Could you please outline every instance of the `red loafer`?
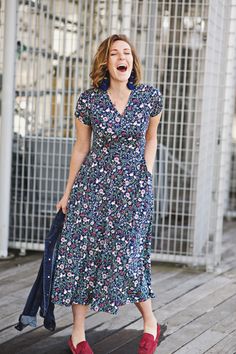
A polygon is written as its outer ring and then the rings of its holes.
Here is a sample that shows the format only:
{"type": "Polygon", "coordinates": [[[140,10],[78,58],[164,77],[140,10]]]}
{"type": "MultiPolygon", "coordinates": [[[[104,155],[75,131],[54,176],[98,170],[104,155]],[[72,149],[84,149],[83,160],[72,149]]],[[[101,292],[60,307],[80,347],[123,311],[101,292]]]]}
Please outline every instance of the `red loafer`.
{"type": "Polygon", "coordinates": [[[70,349],[73,354],[94,354],[89,344],[86,340],[82,341],[79,343],[78,343],[76,347],[74,346],[72,341],[72,337],[70,335],[70,338],[68,340],[68,344],[70,349]]]}
{"type": "Polygon", "coordinates": [[[165,338],[164,333],[167,329],[167,325],[165,324],[163,325],[157,324],[157,334],[155,340],[153,335],[149,333],[145,333],[143,334],[139,343],[138,354],[154,354],[157,347],[165,338]]]}

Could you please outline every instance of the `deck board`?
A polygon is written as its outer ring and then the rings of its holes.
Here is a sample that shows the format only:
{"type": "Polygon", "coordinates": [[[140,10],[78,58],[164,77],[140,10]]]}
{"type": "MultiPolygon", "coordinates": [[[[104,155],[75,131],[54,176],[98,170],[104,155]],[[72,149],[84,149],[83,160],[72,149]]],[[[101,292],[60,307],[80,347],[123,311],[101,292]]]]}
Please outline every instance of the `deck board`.
{"type": "MultiPolygon", "coordinates": [[[[153,309],[159,322],[168,322],[167,336],[156,352],[162,354],[183,354],[187,353],[196,354],[206,353],[235,354],[236,350],[236,231],[236,221],[224,229],[223,262],[215,273],[209,273],[187,267],[153,262],[152,267],[152,287],[156,295],[152,301],[153,309]]],[[[70,354],[66,343],[72,328],[72,319],[71,308],[57,305],[55,309],[56,324],[57,326],[55,332],[50,332],[43,327],[43,319],[38,315],[37,320],[37,328],[27,327],[21,332],[15,330],[14,326],[17,322],[41,262],[41,256],[35,253],[25,257],[21,257],[19,264],[17,259],[0,263],[0,354],[7,354],[48,354],[54,351],[60,354],[70,354]]],[[[119,308],[118,316],[102,312],[89,311],[86,320],[86,336],[96,354],[135,354],[142,331],[143,322],[140,314],[135,305],[129,304],[119,308]]]]}

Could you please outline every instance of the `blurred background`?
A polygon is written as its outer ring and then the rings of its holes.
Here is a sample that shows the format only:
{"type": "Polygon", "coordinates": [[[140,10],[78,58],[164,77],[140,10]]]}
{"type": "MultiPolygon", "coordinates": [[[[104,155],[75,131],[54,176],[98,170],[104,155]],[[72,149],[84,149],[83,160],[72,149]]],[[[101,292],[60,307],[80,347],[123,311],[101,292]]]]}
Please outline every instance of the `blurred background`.
{"type": "Polygon", "coordinates": [[[62,196],[68,175],[71,150],[75,140],[74,111],[76,101],[80,92],[90,87],[89,75],[93,56],[100,42],[113,33],[122,33],[127,35],[135,45],[144,69],[143,82],[159,88],[164,98],[164,110],[158,130],[158,146],[153,178],[154,200],[152,259],[162,261],[202,266],[209,270],[214,269],[220,264],[222,251],[223,222],[236,217],[236,7],[236,0],[32,0],[4,1],[0,0],[0,83],[1,87],[0,104],[1,139],[0,143],[1,189],[0,256],[7,257],[8,247],[20,250],[21,255],[26,254],[27,250],[43,250],[45,238],[56,210],[55,205],[62,196]]]}

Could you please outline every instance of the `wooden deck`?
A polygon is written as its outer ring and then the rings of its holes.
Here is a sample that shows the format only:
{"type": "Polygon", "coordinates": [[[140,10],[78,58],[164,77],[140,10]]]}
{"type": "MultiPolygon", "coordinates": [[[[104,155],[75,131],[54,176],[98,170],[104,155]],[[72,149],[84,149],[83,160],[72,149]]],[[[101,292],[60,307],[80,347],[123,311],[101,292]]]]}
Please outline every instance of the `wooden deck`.
{"type": "MultiPolygon", "coordinates": [[[[152,301],[158,322],[168,322],[167,336],[155,352],[162,354],[176,353],[181,354],[220,353],[231,354],[236,353],[236,222],[226,222],[224,228],[224,254],[222,267],[215,273],[208,273],[190,269],[188,267],[163,264],[153,264],[152,285],[158,297],[152,301]]],[[[17,257],[10,261],[1,261],[0,266],[0,309],[1,313],[0,328],[0,354],[7,354],[47,354],[52,353],[63,354],[70,353],[67,347],[67,340],[71,332],[72,322],[71,308],[56,306],[55,312],[57,328],[55,332],[50,332],[43,327],[43,320],[38,314],[38,327],[35,329],[28,327],[21,332],[17,331],[14,327],[22,310],[29,292],[38,270],[42,253],[32,253],[24,257],[17,257]]],[[[96,354],[137,354],[138,341],[142,333],[142,319],[134,304],[130,304],[120,308],[118,316],[105,313],[89,311],[86,321],[86,336],[96,354]]]]}

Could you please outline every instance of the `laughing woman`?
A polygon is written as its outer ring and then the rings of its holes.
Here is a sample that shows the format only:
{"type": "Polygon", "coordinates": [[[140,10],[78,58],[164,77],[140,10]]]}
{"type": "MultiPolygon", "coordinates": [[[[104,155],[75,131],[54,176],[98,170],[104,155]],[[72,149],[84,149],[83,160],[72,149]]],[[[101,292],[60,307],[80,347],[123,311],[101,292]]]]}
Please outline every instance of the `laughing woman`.
{"type": "Polygon", "coordinates": [[[72,306],[73,318],[73,330],[68,342],[72,352],[88,354],[93,352],[85,336],[85,319],[89,304],[92,310],[117,314],[119,307],[129,303],[134,303],[143,317],[144,331],[138,347],[138,354],[153,354],[167,327],[158,324],[152,309],[151,298],[156,297],[151,287],[151,238],[153,205],[152,172],[157,146],[157,128],[162,114],[162,97],[160,91],[150,85],[140,83],[141,79],[141,66],[134,47],[125,35],[112,35],[101,43],[94,58],[91,75],[92,87],[82,92],[78,99],[75,111],[77,139],[73,149],[68,180],[64,195],[57,205],[57,210],[61,208],[66,215],[58,248],[52,294],[52,302],[59,305],[72,306]]]}

